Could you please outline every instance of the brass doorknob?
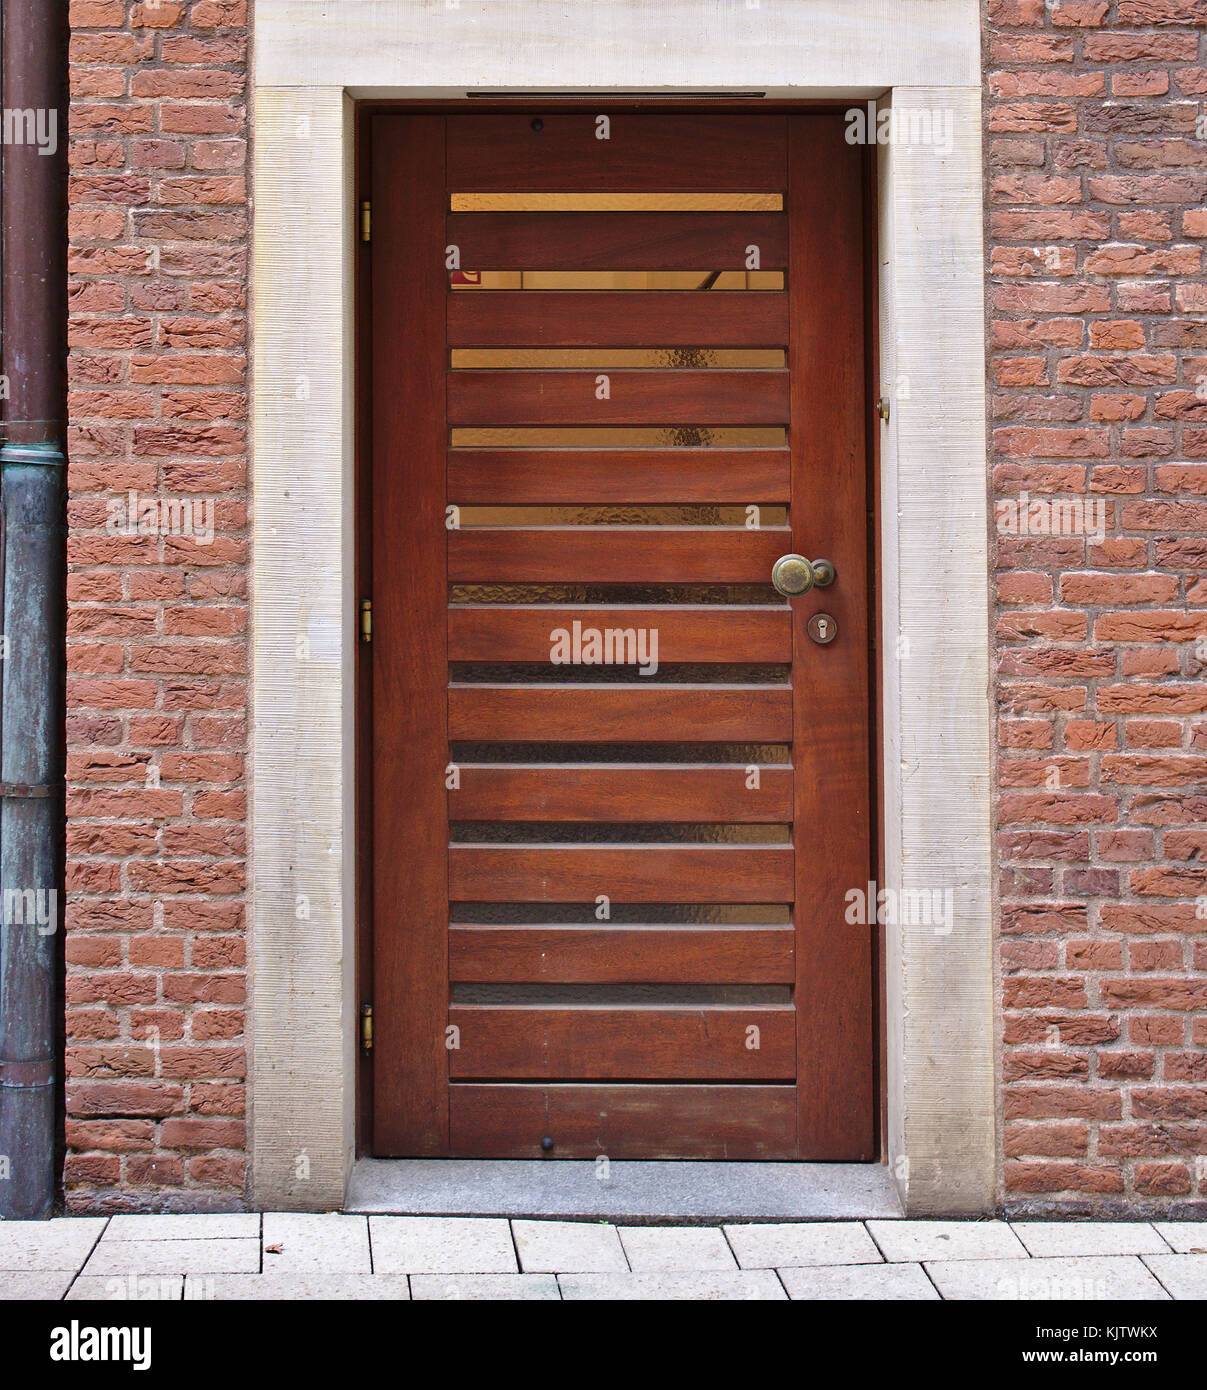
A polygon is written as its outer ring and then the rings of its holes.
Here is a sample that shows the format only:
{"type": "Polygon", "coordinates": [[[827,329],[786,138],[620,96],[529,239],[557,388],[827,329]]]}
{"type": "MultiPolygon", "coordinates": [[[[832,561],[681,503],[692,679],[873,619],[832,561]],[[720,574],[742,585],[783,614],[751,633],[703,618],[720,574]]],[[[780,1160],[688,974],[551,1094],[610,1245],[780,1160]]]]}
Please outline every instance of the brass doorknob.
{"type": "Polygon", "coordinates": [[[797,554],[787,554],[779,558],[774,564],[771,576],[772,584],[780,594],[789,597],[806,593],[815,586],[816,578],[812,564],[802,556],[797,554]]]}
{"type": "Polygon", "coordinates": [[[771,578],[773,585],[780,594],[789,597],[800,595],[815,587],[827,587],[833,583],[836,577],[835,566],[828,559],[818,559],[811,562],[802,556],[794,553],[780,557],[773,566],[771,578]]]}

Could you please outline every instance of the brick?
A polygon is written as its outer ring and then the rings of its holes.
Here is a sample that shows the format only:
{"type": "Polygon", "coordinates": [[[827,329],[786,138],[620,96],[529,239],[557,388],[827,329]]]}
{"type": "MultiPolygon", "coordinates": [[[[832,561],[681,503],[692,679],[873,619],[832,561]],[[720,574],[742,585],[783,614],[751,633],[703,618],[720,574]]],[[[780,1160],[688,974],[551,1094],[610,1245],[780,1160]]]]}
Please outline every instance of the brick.
{"type": "Polygon", "coordinates": [[[1024,1084],[1007,1096],[1007,1114],[1043,1109],[1033,1120],[1010,1120],[1006,1140],[1008,1191],[1039,1194],[1132,1192],[1162,1202],[1186,1194],[1184,1165],[1132,1163],[1202,1152],[1198,1089],[1164,1092],[1160,1086],[1199,1082],[1192,1053],[1170,1053],[1160,1066],[1151,1048],[1185,1045],[1197,984],[1185,974],[1186,942],[1202,934],[1193,901],[1202,891],[1200,831],[1207,804],[1196,791],[1207,766],[1207,728],[1200,743],[1186,727],[1203,709],[1200,612],[1207,602],[1205,524],[1192,498],[1207,495],[1190,461],[1207,457],[1207,411],[1194,394],[1207,337],[1200,245],[1207,236],[1207,158],[1193,128],[1198,108],[1181,98],[1207,96],[1207,72],[1198,63],[1201,8],[1175,0],[1135,0],[1112,7],[1100,0],[1060,0],[1027,16],[989,14],[990,57],[1006,68],[988,74],[991,179],[989,229],[994,484],[999,493],[1057,491],[1039,473],[1023,478],[1006,470],[1090,464],[1085,481],[1067,488],[1111,499],[1111,534],[1078,550],[1064,538],[998,539],[998,640],[1000,745],[1014,750],[997,775],[1002,879],[1024,898],[1042,891],[1047,901],[1002,904],[1005,1003],[1031,1011],[1006,1017],[1004,1075],[1024,1084]],[[1116,1125],[1096,1099],[1086,1119],[1077,1093],[1038,1084],[1083,1072],[1062,1018],[1055,1057],[1045,1019],[1079,978],[1060,970],[1100,973],[1102,999],[1128,1026],[1084,1037],[1100,1092],[1152,1083],[1140,1100],[1161,1124],[1116,1125]],[[1088,782],[1072,791],[1025,788],[1049,747],[1090,758],[1088,782]],[[1083,934],[1058,895],[1106,899],[1089,914],[1103,936],[1083,934]],[[1116,648],[1118,681],[1096,677],[1078,653],[1116,648]],[[1090,644],[1051,606],[1053,593],[1068,608],[1088,610],[1090,644]],[[1082,1126],[1063,1144],[1044,1135],[1073,1122],[1082,1126]],[[1079,1164],[1096,1135],[1098,1164],[1079,1164]],[[1023,675],[1046,677],[1047,688],[1020,683],[1023,675]],[[1017,654],[1008,644],[1022,640],[1038,648],[1017,654]],[[1062,838],[1091,835],[1092,848],[1062,838]],[[1148,901],[1112,902],[1122,892],[1148,901]]]}
{"type": "Polygon", "coordinates": [[[247,139],[246,5],[226,3],[77,1],[71,6],[73,90],[69,237],[72,453],[68,832],[70,900],[67,910],[69,1112],[67,1202],[78,1209],[83,1189],[214,1191],[238,1192],[245,1180],[242,1125],[244,920],[246,688],[246,582],[239,575],[188,588],[185,575],[245,564],[246,415],[247,139]],[[155,489],[218,494],[221,538],[207,555],[137,539],[132,542],[104,535],[106,493],[155,489]],[[123,1044],[155,1035],[161,1042],[162,1076],[147,1076],[150,1048],[123,1044]],[[200,1154],[189,1136],[209,1135],[232,1152],[200,1154]],[[131,1149],[117,1170],[96,1148],[131,1149]],[[148,754],[169,786],[146,785],[148,754]],[[171,894],[189,893],[187,911],[174,909],[171,894]],[[165,1134],[155,1120],[180,1117],[165,1134]],[[226,722],[195,723],[226,711],[226,722]]]}
{"type": "Polygon", "coordinates": [[[1101,25],[1106,18],[1110,7],[1107,0],[1055,0],[1052,10],[1052,20],[1055,25],[1067,27],[1093,27],[1101,25]]]}
{"type": "Polygon", "coordinates": [[[1191,1175],[1187,1165],[1179,1163],[1138,1163],[1135,1169],[1135,1180],[1137,1191],[1143,1194],[1167,1196],[1188,1194],[1191,1190],[1191,1175]]]}
{"type": "Polygon", "coordinates": [[[996,104],[991,108],[988,125],[991,131],[1060,131],[1073,132],[1078,128],[1075,108],[1067,103],[1057,102],[1019,101],[996,104]]]}

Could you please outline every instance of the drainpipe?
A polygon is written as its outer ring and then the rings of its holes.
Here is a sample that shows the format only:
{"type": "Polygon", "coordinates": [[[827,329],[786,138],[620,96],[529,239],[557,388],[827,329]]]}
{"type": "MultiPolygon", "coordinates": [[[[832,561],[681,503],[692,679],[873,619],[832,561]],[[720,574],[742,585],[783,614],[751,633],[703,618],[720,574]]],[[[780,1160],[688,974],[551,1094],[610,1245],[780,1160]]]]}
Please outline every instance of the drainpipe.
{"type": "Polygon", "coordinates": [[[66,299],[65,195],[67,0],[4,0],[0,16],[0,92],[4,101],[0,177],[0,368],[7,397],[0,455],[3,647],[0,665],[0,1215],[8,1219],[49,1217],[56,1194],[59,1047],[64,755],[66,299]]]}

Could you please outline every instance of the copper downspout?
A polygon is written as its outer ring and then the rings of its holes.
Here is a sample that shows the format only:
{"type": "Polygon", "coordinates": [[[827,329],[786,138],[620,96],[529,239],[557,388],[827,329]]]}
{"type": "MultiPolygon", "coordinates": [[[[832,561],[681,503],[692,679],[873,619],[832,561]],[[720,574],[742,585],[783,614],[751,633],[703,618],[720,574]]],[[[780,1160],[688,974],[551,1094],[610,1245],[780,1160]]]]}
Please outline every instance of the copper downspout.
{"type": "Polygon", "coordinates": [[[8,1219],[49,1217],[56,1193],[61,995],[65,637],[66,236],[65,227],[67,0],[4,0],[0,16],[0,90],[3,100],[0,167],[0,361],[5,396],[4,441],[0,449],[0,511],[2,515],[3,645],[0,663],[0,1215],[8,1219]]]}

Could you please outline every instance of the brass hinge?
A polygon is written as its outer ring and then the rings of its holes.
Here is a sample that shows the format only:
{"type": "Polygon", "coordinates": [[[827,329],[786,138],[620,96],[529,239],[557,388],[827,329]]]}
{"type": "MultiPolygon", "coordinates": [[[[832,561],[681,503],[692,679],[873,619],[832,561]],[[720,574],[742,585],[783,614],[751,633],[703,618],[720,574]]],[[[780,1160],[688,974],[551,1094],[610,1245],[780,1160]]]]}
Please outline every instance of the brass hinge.
{"type": "Polygon", "coordinates": [[[881,421],[888,422],[890,418],[890,403],[888,397],[881,397],[877,404],[877,413],[881,421]]]}
{"type": "Polygon", "coordinates": [[[367,1054],[373,1050],[373,1008],[371,1004],[365,1003],[360,1006],[360,1041],[362,1053],[367,1054]]]}
{"type": "Polygon", "coordinates": [[[368,644],[372,643],[372,600],[367,598],[360,601],[360,634],[362,642],[368,644]]]}
{"type": "Polygon", "coordinates": [[[360,238],[363,243],[371,243],[372,219],[372,206],[370,200],[362,200],[360,207],[360,238]]]}

